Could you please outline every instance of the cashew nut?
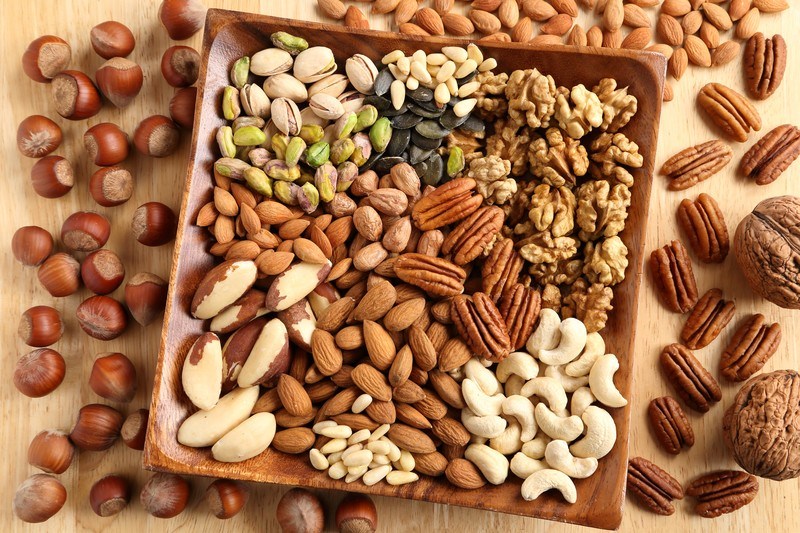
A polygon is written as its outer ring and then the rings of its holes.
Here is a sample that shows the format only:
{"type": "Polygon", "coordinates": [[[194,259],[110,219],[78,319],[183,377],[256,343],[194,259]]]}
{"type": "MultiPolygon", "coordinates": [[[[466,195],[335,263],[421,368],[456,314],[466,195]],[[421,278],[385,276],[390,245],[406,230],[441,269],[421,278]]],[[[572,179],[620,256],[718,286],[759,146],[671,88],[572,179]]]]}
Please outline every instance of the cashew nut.
{"type": "Polygon", "coordinates": [[[496,415],[486,416],[478,416],[468,408],[463,408],[461,414],[461,420],[466,429],[473,435],[489,439],[499,436],[505,429],[507,425],[506,420],[501,417],[496,415]]]}
{"type": "Polygon", "coordinates": [[[573,318],[568,318],[561,322],[559,329],[561,334],[560,341],[556,347],[551,349],[542,348],[539,352],[539,359],[544,363],[550,365],[560,365],[568,363],[575,359],[585,347],[587,334],[585,325],[580,320],[573,318]]]}
{"type": "Polygon", "coordinates": [[[521,395],[529,398],[535,395],[545,400],[548,404],[551,410],[555,412],[562,412],[567,407],[567,398],[565,390],[557,380],[551,377],[538,377],[529,381],[525,384],[520,392],[521,395]]]}
{"type": "Polygon", "coordinates": [[[596,399],[589,387],[581,387],[572,394],[570,405],[570,411],[572,415],[581,416],[587,407],[593,403],[596,399]]]}
{"type": "Polygon", "coordinates": [[[506,383],[509,378],[513,375],[519,376],[526,381],[538,376],[538,364],[534,358],[529,354],[525,352],[513,352],[498,364],[495,370],[495,374],[498,380],[502,383],[506,383]]]}
{"type": "Polygon", "coordinates": [[[505,430],[497,437],[490,439],[489,446],[493,449],[505,455],[509,455],[520,451],[522,444],[520,437],[522,429],[519,423],[516,419],[512,418],[506,421],[508,424],[505,430]]]}
{"type": "Polygon", "coordinates": [[[545,376],[554,378],[559,382],[566,392],[571,393],[589,383],[589,376],[573,377],[564,373],[564,365],[559,365],[557,366],[548,366],[545,370],[545,376]]]}
{"type": "Polygon", "coordinates": [[[597,358],[605,353],[605,342],[598,332],[592,332],[587,334],[586,343],[582,354],[576,359],[568,364],[565,370],[567,375],[577,377],[588,375],[588,374],[597,358]]]}
{"type": "Polygon", "coordinates": [[[465,376],[475,382],[486,395],[493,395],[499,392],[502,392],[500,384],[494,373],[483,365],[480,360],[476,358],[472,358],[463,365],[463,369],[465,376]]]}
{"type": "Polygon", "coordinates": [[[574,443],[570,446],[570,450],[574,456],[581,457],[588,457],[601,458],[610,452],[614,445],[616,440],[616,427],[612,417],[605,409],[595,406],[588,406],[580,417],[585,424],[587,429],[586,435],[580,440],[574,443]]]}
{"type": "Polygon", "coordinates": [[[515,374],[511,374],[508,378],[504,385],[504,391],[506,396],[519,395],[521,390],[525,383],[525,380],[520,376],[515,374]]]}
{"type": "Polygon", "coordinates": [[[530,458],[522,452],[517,452],[512,458],[510,462],[510,469],[512,473],[521,479],[526,479],[535,472],[548,468],[548,464],[544,461],[530,458]]]}
{"type": "Polygon", "coordinates": [[[562,440],[553,440],[547,446],[545,452],[545,460],[550,467],[559,470],[574,479],[582,479],[591,476],[596,470],[598,466],[598,460],[592,457],[584,458],[576,458],[570,453],[568,443],[562,440]]]}
{"type": "Polygon", "coordinates": [[[584,424],[578,416],[560,417],[554,413],[543,403],[539,403],[535,409],[535,418],[540,429],[553,439],[559,439],[571,442],[580,436],[583,430],[584,424]]]}
{"type": "Polygon", "coordinates": [[[626,406],[628,402],[622,395],[616,387],[613,380],[613,376],[619,368],[619,363],[615,354],[607,354],[598,357],[589,374],[589,384],[592,392],[599,401],[605,405],[613,408],[626,406]]]}
{"type": "Polygon", "coordinates": [[[521,489],[521,495],[527,501],[535,500],[543,493],[552,489],[556,489],[560,491],[565,500],[569,503],[575,503],[577,499],[577,490],[572,480],[565,474],[559,470],[551,469],[545,469],[532,473],[523,483],[521,489]]]}
{"type": "Polygon", "coordinates": [[[521,450],[524,454],[533,459],[540,459],[544,458],[546,446],[552,439],[544,433],[540,433],[537,437],[530,441],[523,444],[523,446],[521,450]]]}
{"type": "Polygon", "coordinates": [[[507,477],[509,470],[509,461],[503,454],[483,444],[470,444],[465,451],[465,458],[472,462],[482,473],[489,483],[496,485],[502,484],[507,477]]]}
{"type": "Polygon", "coordinates": [[[459,383],[466,377],[463,370],[463,367],[458,367],[456,368],[451,370],[446,373],[451,377],[457,382],[459,383]]]}
{"type": "Polygon", "coordinates": [[[527,442],[531,440],[535,437],[537,430],[537,426],[535,421],[534,406],[528,398],[520,395],[514,395],[506,398],[502,405],[502,413],[507,416],[513,416],[519,423],[521,428],[520,441],[527,442]]]}
{"type": "Polygon", "coordinates": [[[476,382],[466,377],[462,382],[462,394],[467,405],[477,416],[482,416],[499,415],[501,412],[501,406],[505,396],[501,394],[497,394],[490,396],[484,393],[476,382]]]}
{"type": "Polygon", "coordinates": [[[539,322],[536,329],[527,341],[526,348],[531,355],[538,356],[541,349],[554,349],[559,343],[561,334],[559,328],[561,321],[559,315],[554,310],[547,308],[543,308],[539,315],[539,322]]]}

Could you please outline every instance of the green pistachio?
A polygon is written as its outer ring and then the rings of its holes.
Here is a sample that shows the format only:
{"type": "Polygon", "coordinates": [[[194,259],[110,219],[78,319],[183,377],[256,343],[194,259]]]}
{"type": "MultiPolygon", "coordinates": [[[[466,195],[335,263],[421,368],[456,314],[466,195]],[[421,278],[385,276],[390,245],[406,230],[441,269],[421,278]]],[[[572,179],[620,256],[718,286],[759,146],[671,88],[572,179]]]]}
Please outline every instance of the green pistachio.
{"type": "Polygon", "coordinates": [[[272,179],[268,177],[266,173],[259,168],[251,167],[244,172],[243,176],[245,181],[251,189],[267,197],[272,197],[273,195],[272,179]]]}
{"type": "Polygon", "coordinates": [[[276,32],[271,35],[271,40],[273,45],[288,52],[293,56],[307,49],[309,45],[305,39],[290,34],[285,32],[276,32]]]}
{"type": "Polygon", "coordinates": [[[250,151],[255,147],[252,146],[239,146],[237,149],[236,155],[235,157],[243,161],[249,161],[249,155],[250,151]]]}
{"type": "Polygon", "coordinates": [[[388,118],[384,117],[378,119],[370,129],[369,137],[373,147],[377,152],[383,152],[390,142],[392,135],[392,129],[391,124],[388,118]]]}
{"type": "Polygon", "coordinates": [[[357,120],[353,131],[357,132],[362,131],[374,125],[378,119],[379,115],[376,107],[369,104],[363,107],[357,114],[357,120]]]}
{"type": "Polygon", "coordinates": [[[446,165],[447,171],[447,175],[452,178],[461,172],[465,166],[465,160],[463,150],[457,146],[453,146],[450,150],[446,165]]]}
{"type": "Polygon", "coordinates": [[[324,141],[320,141],[313,144],[307,149],[305,155],[306,161],[310,166],[317,168],[330,159],[330,145],[324,141]]]}
{"type": "Polygon", "coordinates": [[[240,89],[247,83],[250,67],[250,59],[247,55],[235,61],[230,73],[231,81],[236,88],[240,89]]]}
{"type": "Polygon", "coordinates": [[[336,192],[346,192],[358,175],[358,167],[353,161],[346,161],[337,167],[337,179],[336,192]]]}
{"type": "Polygon", "coordinates": [[[331,147],[330,158],[331,162],[338,165],[348,160],[356,148],[351,138],[346,138],[344,139],[336,140],[331,147]]]}
{"type": "Polygon", "coordinates": [[[226,86],[223,91],[223,96],[222,105],[223,115],[226,120],[234,120],[240,115],[241,111],[239,92],[237,88],[232,86],[226,86]]]}
{"type": "Polygon", "coordinates": [[[301,137],[293,137],[288,144],[285,151],[285,156],[284,158],[288,166],[294,166],[298,164],[303,153],[307,147],[306,143],[301,137]]]}
{"type": "Polygon", "coordinates": [[[287,146],[290,140],[289,136],[282,133],[277,133],[272,136],[270,144],[272,152],[274,153],[277,159],[285,159],[285,155],[287,146]]]}
{"type": "Polygon", "coordinates": [[[343,139],[350,136],[357,123],[357,115],[351,111],[343,114],[334,124],[334,137],[337,139],[343,139]]]}
{"type": "Polygon", "coordinates": [[[319,205],[320,200],[320,196],[319,192],[314,185],[310,183],[306,183],[295,192],[298,204],[306,213],[313,213],[319,205]]]}
{"type": "Polygon", "coordinates": [[[271,158],[271,154],[269,152],[266,148],[255,148],[249,152],[248,156],[250,160],[252,165],[259,168],[263,168],[266,164],[271,158]]]}
{"type": "Polygon", "coordinates": [[[295,191],[300,189],[297,185],[284,181],[277,181],[273,183],[273,192],[275,197],[281,202],[286,205],[293,206],[298,205],[298,203],[295,191]]]}
{"type": "Polygon", "coordinates": [[[232,128],[228,126],[221,126],[217,131],[216,136],[216,140],[219,146],[220,152],[224,158],[231,158],[235,156],[236,151],[236,147],[233,140],[233,135],[232,128]]]}
{"type": "Polygon", "coordinates": [[[265,133],[259,128],[255,126],[244,126],[235,131],[233,135],[233,142],[238,146],[256,146],[264,143],[267,139],[265,133]]]}
{"type": "Polygon", "coordinates": [[[369,137],[363,133],[357,133],[352,138],[355,148],[353,153],[349,159],[358,166],[363,166],[372,154],[372,145],[369,137]]]}
{"type": "Polygon", "coordinates": [[[330,202],[334,197],[336,190],[338,177],[336,168],[330,163],[325,163],[318,168],[314,176],[314,184],[319,193],[319,198],[324,202],[330,202]]]}
{"type": "Polygon", "coordinates": [[[244,115],[237,118],[233,121],[232,128],[235,133],[239,129],[246,126],[254,126],[260,129],[263,129],[266,123],[263,118],[251,116],[244,116],[244,115]]]}
{"type": "Polygon", "coordinates": [[[314,183],[314,175],[308,171],[304,170],[301,166],[300,176],[294,183],[299,185],[303,185],[306,183],[314,183]]]}
{"type": "Polygon", "coordinates": [[[299,132],[299,136],[304,140],[306,144],[310,145],[316,143],[323,139],[324,135],[324,130],[321,125],[315,124],[304,124],[299,132]]]}
{"type": "Polygon", "coordinates": [[[292,182],[296,180],[300,177],[300,169],[299,165],[288,166],[286,162],[278,159],[271,160],[265,165],[264,170],[269,177],[276,180],[292,182]]]}
{"type": "Polygon", "coordinates": [[[221,176],[228,177],[235,179],[243,179],[243,175],[244,171],[251,167],[250,165],[244,161],[238,159],[223,157],[215,162],[215,169],[221,176]]]}

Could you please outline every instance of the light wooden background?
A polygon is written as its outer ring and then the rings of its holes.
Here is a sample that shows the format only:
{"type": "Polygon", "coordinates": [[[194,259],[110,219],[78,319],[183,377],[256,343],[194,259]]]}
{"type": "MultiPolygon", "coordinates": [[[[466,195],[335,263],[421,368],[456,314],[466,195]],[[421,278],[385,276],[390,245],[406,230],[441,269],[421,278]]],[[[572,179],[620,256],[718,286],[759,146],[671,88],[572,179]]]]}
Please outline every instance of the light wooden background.
{"type": "MultiPolygon", "coordinates": [[[[88,291],[55,301],[39,286],[34,269],[24,269],[6,252],[0,256],[0,303],[4,318],[0,331],[5,353],[0,371],[4,383],[0,389],[0,445],[4,458],[4,482],[0,484],[0,528],[4,531],[139,531],[146,530],[217,531],[223,524],[207,512],[202,496],[208,481],[197,478],[188,511],[167,522],[147,516],[138,502],[138,490],[150,474],[140,471],[140,454],[119,443],[106,453],[82,453],[61,478],[69,492],[66,506],[55,518],[40,526],[27,526],[12,516],[11,502],[16,485],[35,472],[25,461],[28,442],[39,431],[50,428],[70,429],[80,405],[100,400],[86,383],[95,354],[115,350],[127,354],[139,369],[139,392],[125,412],[146,406],[159,343],[160,324],[142,328],[134,322],[120,339],[105,343],[88,338],[79,330],[73,311],[88,291]],[[24,309],[37,304],[55,305],[66,318],[66,333],[56,346],[68,363],[67,377],[59,389],[47,398],[30,399],[19,394],[10,382],[16,359],[28,350],[16,336],[18,317],[24,309]],[[98,518],[88,507],[88,491],[94,481],[114,471],[134,478],[135,493],[130,507],[114,518],[98,518]]],[[[146,86],[131,107],[121,111],[108,106],[88,122],[115,121],[131,134],[140,119],[154,113],[166,114],[172,90],[163,80],[159,70],[160,56],[171,43],[156,17],[159,1],[25,0],[0,2],[0,107],[3,111],[0,210],[0,240],[8,251],[13,231],[21,225],[38,224],[57,235],[66,216],[79,209],[98,209],[87,193],[87,180],[93,169],[83,152],[81,139],[87,125],[57,118],[46,86],[32,82],[22,72],[19,59],[28,43],[39,35],[51,33],[65,38],[73,48],[73,67],[92,73],[103,61],[90,50],[89,28],[111,18],[131,26],[138,41],[131,58],[143,65],[146,86]],[[34,112],[52,116],[64,129],[64,142],[58,152],[73,161],[78,181],[73,191],[61,200],[47,200],[34,195],[28,178],[33,161],[20,156],[15,147],[16,124],[34,112]]],[[[724,399],[704,416],[689,414],[698,440],[694,448],[674,458],[656,448],[644,413],[650,398],[671,392],[658,370],[657,358],[662,345],[676,341],[683,319],[659,306],[645,275],[638,320],[631,453],[652,459],[685,483],[708,470],[736,466],[722,441],[721,420],[738,387],[722,381],[724,399]]],[[[674,516],[660,518],[628,501],[621,531],[639,531],[795,531],[800,519],[800,483],[795,480],[781,483],[762,480],[759,495],[751,505],[711,522],[693,515],[691,501],[679,502],[674,516]]],[[[145,270],[167,277],[172,247],[146,248],[130,237],[129,220],[137,205],[155,199],[178,209],[190,138],[184,133],[180,151],[164,161],[134,155],[125,163],[135,169],[136,187],[133,199],[119,208],[98,208],[114,222],[109,246],[122,257],[129,275],[145,270]]],[[[798,191],[799,162],[776,183],[761,188],[739,176],[733,166],[684,194],[666,191],[664,177],[654,177],[647,245],[648,251],[678,236],[673,213],[682,198],[708,192],[719,201],[732,233],[740,219],[761,199],[798,191]]],[[[487,512],[376,497],[381,531],[577,531],[576,527],[487,512]]],[[[797,368],[799,312],[785,311],[752,295],[730,255],[723,265],[695,267],[701,292],[718,285],[737,305],[737,317],[722,337],[697,355],[715,373],[719,357],[736,324],[748,314],[757,311],[782,324],[785,340],[765,369],[797,368]]],[[[710,139],[714,133],[696,111],[694,97],[702,85],[713,80],[744,90],[739,60],[719,69],[691,69],[675,87],[675,100],[663,108],[657,166],[680,148],[710,139]]],[[[787,75],[778,92],[767,101],[756,104],[767,130],[784,122],[800,123],[800,106],[792,92],[800,81],[798,56],[800,11],[796,8],[782,14],[762,16],[762,31],[786,36],[790,57],[787,75]]],[[[252,486],[251,501],[242,513],[225,525],[243,531],[278,531],[273,512],[286,487],[252,486]]],[[[320,19],[314,0],[206,0],[207,5],[308,20],[320,19]]],[[[341,494],[323,494],[332,528],[332,516],[341,494]]],[[[734,147],[736,162],[756,137],[751,135],[751,142],[734,147]]],[[[370,17],[374,28],[386,28],[387,17],[370,17]]],[[[200,48],[200,34],[185,43],[200,48]]]]}

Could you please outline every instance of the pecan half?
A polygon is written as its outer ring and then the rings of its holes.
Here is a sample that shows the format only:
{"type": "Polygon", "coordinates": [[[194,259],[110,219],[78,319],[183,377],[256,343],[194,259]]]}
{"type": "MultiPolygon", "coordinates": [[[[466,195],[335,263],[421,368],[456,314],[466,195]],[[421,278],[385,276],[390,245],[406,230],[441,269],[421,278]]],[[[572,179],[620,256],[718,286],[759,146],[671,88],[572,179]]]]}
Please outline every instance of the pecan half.
{"type": "Polygon", "coordinates": [[[704,86],[700,91],[697,98],[698,105],[707,113],[709,117],[730,139],[740,142],[745,142],[751,130],[759,131],[761,127],[761,118],[757,111],[747,99],[737,92],[724,85],[717,83],[711,83],[704,86]]]}
{"type": "Polygon", "coordinates": [[[774,182],[800,155],[800,128],[786,124],[777,127],[768,133],[748,150],[742,158],[740,166],[743,173],[754,180],[759,185],[764,185],[774,182]]]}
{"type": "Polygon", "coordinates": [[[402,280],[420,288],[430,295],[445,297],[454,296],[463,292],[466,273],[462,268],[445,259],[414,253],[400,255],[394,265],[395,274],[402,280]]]}
{"type": "Polygon", "coordinates": [[[498,305],[500,313],[503,317],[508,331],[512,350],[517,350],[525,344],[532,333],[541,309],[541,298],[538,291],[526,287],[519,282],[503,293],[498,305]]]}
{"type": "Polygon", "coordinates": [[[682,345],[675,343],[664,348],[660,357],[660,362],[662,370],[679,395],[690,408],[700,412],[707,412],[710,408],[710,404],[717,402],[721,399],[721,390],[713,376],[706,370],[689,349],[682,345]]]}
{"type": "Polygon", "coordinates": [[[697,499],[695,510],[700,516],[707,518],[714,518],[724,514],[733,512],[753,501],[758,492],[759,486],[758,481],[755,476],[742,471],[722,470],[706,474],[696,479],[687,487],[686,494],[697,499]]]}
{"type": "Polygon", "coordinates": [[[505,290],[513,286],[519,278],[524,262],[518,252],[514,250],[514,243],[512,239],[503,239],[495,243],[483,264],[482,271],[482,289],[493,301],[497,302],[505,290]]]}
{"type": "Polygon", "coordinates": [[[695,441],[694,432],[686,415],[676,400],[668,396],[652,399],[648,408],[648,416],[654,433],[658,441],[667,452],[676,455],[680,452],[683,446],[692,447],[695,441]]]}
{"type": "Polygon", "coordinates": [[[465,295],[459,295],[453,298],[451,309],[451,317],[460,335],[475,354],[495,362],[502,361],[509,353],[511,347],[508,332],[503,317],[495,305],[485,293],[477,292],[470,297],[465,295]]]}
{"type": "Polygon", "coordinates": [[[504,212],[498,206],[486,206],[478,209],[458,224],[446,237],[441,248],[441,253],[445,255],[452,254],[452,261],[458,265],[466,265],[482,254],[485,248],[492,240],[497,233],[502,227],[504,219],[504,212]]]}
{"type": "Polygon", "coordinates": [[[780,84],[783,78],[787,61],[787,50],[785,40],[778,33],[768,40],[760,31],[749,38],[745,47],[743,62],[748,91],[755,99],[764,100],[773,94],[780,84]]]}
{"type": "Polygon", "coordinates": [[[781,329],[778,323],[767,325],[763,314],[754,314],[743,323],[736,332],[722,355],[720,363],[720,370],[723,376],[732,381],[744,381],[760,370],[777,349],[781,340],[781,329]]]}
{"type": "Polygon", "coordinates": [[[689,349],[700,349],[705,347],[713,341],[727,325],[733,317],[735,312],[735,302],[723,300],[723,295],[720,289],[715,288],[709,290],[700,298],[689,316],[681,332],[680,339],[689,349]]]}
{"type": "Polygon", "coordinates": [[[456,178],[437,188],[432,192],[418,200],[412,209],[412,218],[417,228],[423,231],[433,230],[466,218],[480,207],[484,199],[480,194],[472,195],[478,183],[472,178],[456,178]]]}
{"type": "Polygon", "coordinates": [[[669,309],[675,312],[684,313],[691,309],[697,301],[698,293],[690,258],[683,244],[679,241],[672,241],[671,243],[653,251],[650,257],[650,267],[657,291],[663,304],[669,309]]]}
{"type": "Polygon", "coordinates": [[[633,496],[645,507],[656,514],[665,515],[671,515],[676,511],[671,500],[675,499],[683,499],[684,494],[680,483],[668,473],[646,459],[639,457],[634,457],[629,460],[627,475],[627,492],[633,496]]]}
{"type": "Polygon", "coordinates": [[[730,240],[723,214],[716,201],[709,195],[701,193],[694,202],[686,198],[681,202],[677,214],[678,221],[689,241],[691,246],[700,260],[706,263],[718,263],[723,261],[729,252],[730,240]]]}
{"type": "Polygon", "coordinates": [[[733,154],[731,147],[720,140],[715,139],[698,145],[687,148],[669,158],[661,167],[661,174],[671,179],[668,188],[672,190],[684,190],[706,180],[721,170],[731,161],[733,154]]]}

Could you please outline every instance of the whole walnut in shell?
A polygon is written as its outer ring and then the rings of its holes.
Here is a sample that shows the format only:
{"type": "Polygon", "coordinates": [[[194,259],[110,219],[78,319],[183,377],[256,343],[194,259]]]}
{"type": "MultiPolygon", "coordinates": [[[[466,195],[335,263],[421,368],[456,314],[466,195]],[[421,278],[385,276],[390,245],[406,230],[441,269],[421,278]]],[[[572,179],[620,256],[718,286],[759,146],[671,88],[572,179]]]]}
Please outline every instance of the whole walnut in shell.
{"type": "Polygon", "coordinates": [[[785,308],[800,309],[800,198],[792,196],[782,196],[767,199],[759,203],[751,213],[743,218],[736,231],[734,246],[736,258],[742,272],[754,291],[775,304],[785,308]]]}
{"type": "Polygon", "coordinates": [[[800,476],[800,374],[792,370],[780,370],[751,378],[738,392],[733,403],[726,412],[723,419],[723,430],[726,443],[738,464],[751,474],[779,481],[800,476]]]}

